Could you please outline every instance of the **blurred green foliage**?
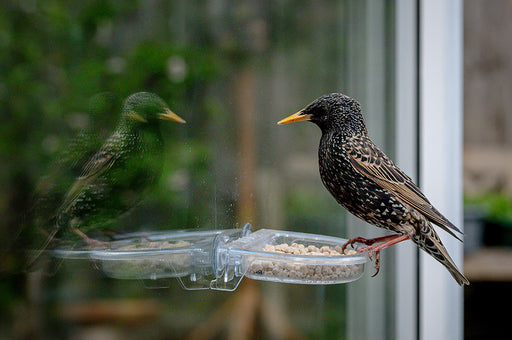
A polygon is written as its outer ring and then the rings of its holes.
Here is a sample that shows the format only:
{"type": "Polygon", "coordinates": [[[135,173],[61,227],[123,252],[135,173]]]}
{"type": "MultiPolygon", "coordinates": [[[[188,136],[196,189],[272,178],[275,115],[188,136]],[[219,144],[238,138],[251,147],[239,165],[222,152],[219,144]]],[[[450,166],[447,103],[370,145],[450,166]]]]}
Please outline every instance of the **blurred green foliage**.
{"type": "MultiPolygon", "coordinates": [[[[0,4],[0,143],[0,249],[7,250],[7,243],[18,235],[24,217],[31,206],[31,197],[39,178],[45,174],[73,136],[97,118],[97,131],[110,132],[116,124],[122,101],[130,94],[141,91],[154,92],[164,99],[171,109],[187,121],[187,125],[167,124],[163,127],[166,151],[160,183],[142,205],[120,220],[121,224],[139,229],[212,228],[231,228],[237,224],[237,140],[236,76],[242,68],[263,73],[252,90],[259,101],[257,109],[295,109],[315,96],[339,86],[340,80],[332,75],[345,65],[342,47],[345,38],[338,38],[341,25],[340,2],[332,0],[317,2],[303,1],[174,1],[100,0],[82,1],[46,0],[6,1],[0,4]],[[296,100],[290,101],[291,92],[298,92],[296,100]]],[[[152,331],[164,339],[174,332],[183,335],[220,306],[229,294],[210,292],[184,292],[173,279],[165,293],[147,290],[138,282],[108,280],[95,270],[85,271],[88,264],[69,261],[53,278],[30,283],[21,275],[0,281],[0,305],[10,313],[0,321],[0,337],[16,334],[29,339],[34,325],[26,326],[22,321],[30,317],[33,304],[45,305],[49,321],[45,335],[73,338],[80,327],[58,314],[53,307],[82,299],[131,297],[165,299],[165,314],[148,323],[145,335],[152,331]],[[42,296],[19,302],[30,286],[38,287],[42,296]],[[10,326],[12,334],[5,331],[10,326]]],[[[286,146],[317,148],[318,134],[301,135],[307,128],[297,127],[295,139],[285,142],[277,137],[275,121],[286,113],[258,115],[256,130],[259,138],[255,152],[279,184],[283,221],[290,229],[341,236],[342,210],[327,193],[315,175],[316,187],[299,183],[281,184],[279,174],[286,146]]],[[[267,285],[270,289],[289,296],[284,303],[295,328],[315,338],[344,337],[345,290],[343,286],[311,287],[267,285]],[[311,318],[303,300],[326,309],[307,324],[294,321],[311,318]]]]}
{"type": "MultiPolygon", "coordinates": [[[[73,125],[73,118],[78,113],[86,117],[91,110],[89,99],[98,93],[112,93],[121,100],[131,94],[142,90],[157,93],[177,112],[190,122],[186,132],[178,131],[178,127],[164,127],[169,150],[167,170],[172,171],[185,165],[197,172],[206,171],[205,136],[195,132],[206,122],[209,114],[208,105],[199,94],[207,82],[221,76],[221,61],[208,46],[177,44],[160,39],[158,35],[122,41],[118,35],[123,33],[119,27],[129,24],[137,14],[139,1],[91,1],[71,3],[64,1],[23,1],[4,4],[0,16],[0,105],[4,121],[0,128],[0,156],[4,165],[0,173],[0,181],[8,186],[0,197],[0,213],[4,216],[13,216],[5,230],[15,230],[15,225],[30,203],[29,189],[46,170],[51,161],[79,129],[73,125]],[[188,146],[175,146],[178,134],[186,135],[188,146]],[[189,152],[180,151],[180,147],[187,147],[189,152]],[[188,118],[193,111],[194,119],[188,118]],[[18,197],[22,192],[25,197],[18,197]]],[[[120,105],[116,114],[102,121],[99,129],[112,129],[118,118],[120,105]]],[[[172,195],[161,195],[160,199],[172,199],[172,195]]]]}
{"type": "MultiPolygon", "coordinates": [[[[147,228],[177,228],[194,227],[199,224],[190,217],[206,212],[208,208],[203,201],[190,199],[193,194],[183,197],[182,193],[205,190],[205,186],[194,188],[194,179],[205,177],[210,167],[207,136],[202,132],[212,112],[202,93],[208,83],[220,78],[223,71],[222,59],[208,46],[163,40],[158,30],[145,30],[143,35],[138,34],[142,1],[78,1],[4,1],[0,6],[0,106],[2,121],[0,126],[0,179],[3,189],[0,195],[0,248],[2,252],[2,275],[11,265],[5,263],[5,252],[21,230],[26,212],[30,210],[32,195],[38,179],[48,171],[54,161],[74,136],[94,119],[97,131],[112,131],[119,117],[121,102],[130,94],[141,91],[154,92],[163,98],[173,110],[189,121],[187,129],[169,124],[162,129],[166,140],[165,173],[161,181],[170,185],[160,185],[140,210],[134,212],[129,224],[151,224],[147,228]],[[175,174],[190,179],[186,181],[187,188],[173,187],[180,179],[171,177],[175,174]],[[97,94],[110,94],[98,100],[97,94]],[[173,225],[161,225],[162,219],[173,225]]],[[[25,294],[25,277],[16,275],[2,281],[0,289],[0,303],[5,311],[20,305],[20,296],[25,294]]],[[[8,329],[5,323],[14,322],[11,335],[16,333],[16,316],[25,315],[23,311],[13,311],[6,313],[0,327],[8,329]]],[[[66,281],[60,275],[54,279],[56,293],[71,277],[68,272],[66,281]]],[[[215,114],[227,114],[218,109],[215,114]]]]}
{"type": "Polygon", "coordinates": [[[479,208],[482,212],[486,221],[507,226],[512,227],[512,198],[507,193],[499,192],[488,192],[488,193],[475,197],[469,197],[465,198],[465,203],[479,208]]]}

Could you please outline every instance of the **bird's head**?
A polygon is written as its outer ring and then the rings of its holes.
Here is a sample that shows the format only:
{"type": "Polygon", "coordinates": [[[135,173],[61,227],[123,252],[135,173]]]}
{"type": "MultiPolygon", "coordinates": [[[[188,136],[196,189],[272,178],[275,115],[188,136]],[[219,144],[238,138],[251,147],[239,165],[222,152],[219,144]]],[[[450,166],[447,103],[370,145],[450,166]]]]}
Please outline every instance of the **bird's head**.
{"type": "Polygon", "coordinates": [[[156,123],[160,120],[169,120],[181,123],[186,123],[183,119],[171,111],[165,102],[158,96],[152,93],[140,92],[131,95],[125,100],[123,108],[123,115],[128,122],[138,125],[142,124],[143,125],[147,124],[152,125],[156,123]]]}
{"type": "Polygon", "coordinates": [[[349,134],[354,134],[367,133],[365,125],[362,117],[360,104],[354,99],[343,94],[339,93],[332,93],[318,98],[301,110],[294,114],[278,122],[278,124],[282,124],[300,121],[310,121],[319,126],[323,133],[336,130],[349,134]]]}

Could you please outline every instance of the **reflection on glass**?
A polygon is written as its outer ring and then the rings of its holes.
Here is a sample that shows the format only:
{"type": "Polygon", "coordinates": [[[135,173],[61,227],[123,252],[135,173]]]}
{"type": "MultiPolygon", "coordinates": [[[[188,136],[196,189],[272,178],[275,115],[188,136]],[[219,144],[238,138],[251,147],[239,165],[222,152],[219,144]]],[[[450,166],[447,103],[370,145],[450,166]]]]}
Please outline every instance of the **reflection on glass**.
{"type": "MultiPolygon", "coordinates": [[[[250,222],[254,227],[280,229],[346,237],[344,212],[321,185],[317,162],[319,132],[306,126],[282,130],[275,123],[284,115],[325,93],[344,92],[360,99],[372,77],[364,72],[369,51],[354,52],[365,39],[367,22],[358,19],[365,8],[347,1],[199,1],[127,1],[114,0],[69,4],[54,2],[49,6],[33,2],[0,5],[6,15],[0,16],[1,75],[0,100],[8,117],[0,126],[1,146],[10,159],[18,159],[0,170],[1,181],[8,183],[0,197],[0,214],[6,217],[0,230],[5,240],[15,238],[20,228],[20,218],[30,207],[30,196],[38,179],[47,172],[66,142],[87,126],[93,126],[94,137],[81,137],[83,149],[98,150],[116,126],[121,107],[116,98],[113,105],[100,110],[101,120],[87,110],[87,102],[95,93],[109,92],[121,99],[140,91],[155,93],[188,123],[184,125],[160,123],[163,145],[161,163],[148,158],[124,164],[134,172],[121,173],[107,163],[107,178],[134,183],[146,170],[161,167],[161,177],[145,195],[108,194],[120,200],[100,199],[103,211],[124,210],[124,200],[141,199],[129,212],[116,219],[116,231],[151,231],[202,228],[206,230],[230,229],[250,222]]],[[[345,338],[346,329],[346,285],[334,285],[326,287],[263,283],[246,279],[234,293],[223,293],[208,291],[185,292],[173,281],[166,290],[148,290],[138,281],[105,279],[85,261],[65,261],[53,277],[42,278],[36,273],[29,275],[30,295],[15,285],[6,285],[5,296],[11,296],[9,310],[22,310],[34,320],[33,324],[0,324],[1,333],[44,337],[90,335],[99,324],[107,325],[103,331],[118,336],[177,338],[251,337],[268,338],[345,338]],[[87,311],[104,308],[101,317],[93,318],[87,311]],[[127,310],[134,311],[130,320],[127,310]]],[[[76,199],[84,194],[85,181],[75,181],[93,152],[70,167],[72,175],[59,175],[56,184],[44,180],[38,190],[56,191],[66,201],[40,211],[65,211],[61,218],[69,224],[82,208],[76,199]]],[[[367,110],[376,113],[367,119],[370,127],[387,122],[388,111],[367,110]]],[[[384,22],[386,15],[383,9],[371,13],[384,22]]],[[[82,155],[89,151],[68,151],[82,155]]],[[[90,166],[91,175],[99,169],[90,166]]],[[[92,238],[91,230],[82,230],[92,238]]]]}
{"type": "Polygon", "coordinates": [[[64,155],[57,158],[52,173],[47,175],[40,181],[34,216],[38,217],[38,223],[34,227],[45,231],[47,239],[42,247],[46,247],[58,233],[62,234],[71,231],[83,238],[91,246],[102,242],[90,238],[87,233],[116,227],[117,219],[136,205],[143,197],[146,191],[151,188],[161,175],[163,158],[163,140],[160,129],[160,123],[163,119],[184,123],[186,122],[170,110],[165,102],[154,94],[141,92],[129,96],[123,104],[120,120],[111,136],[105,140],[100,148],[94,149],[98,142],[98,136],[92,133],[80,133],[69,145],[64,147],[64,155]],[[72,175],[78,167],[79,176],[72,175]]]}

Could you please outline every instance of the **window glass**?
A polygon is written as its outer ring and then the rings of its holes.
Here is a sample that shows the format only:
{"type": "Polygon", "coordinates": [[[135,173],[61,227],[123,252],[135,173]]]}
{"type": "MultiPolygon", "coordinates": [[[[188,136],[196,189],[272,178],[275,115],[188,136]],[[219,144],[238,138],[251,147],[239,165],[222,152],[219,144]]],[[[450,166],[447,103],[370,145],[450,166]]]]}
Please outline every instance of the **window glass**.
{"type": "MultiPolygon", "coordinates": [[[[161,130],[165,144],[161,178],[132,211],[116,220],[112,230],[122,232],[192,229],[215,230],[239,227],[250,222],[254,229],[271,228],[343,237],[370,236],[371,228],[349,228],[345,210],[334,201],[320,181],[317,159],[320,130],[311,123],[276,126],[276,122],[295,112],[323,94],[340,91],[361,101],[369,131],[383,150],[393,157],[393,47],[393,2],[313,1],[120,1],[64,2],[24,1],[0,5],[0,99],[3,121],[0,127],[1,182],[0,207],[2,240],[14,240],[19,233],[21,220],[33,206],[32,199],[37,186],[80,131],[93,126],[97,147],[117,128],[121,104],[131,94],[145,90],[159,95],[188,124],[162,123],[161,130]]],[[[53,270],[26,275],[17,273],[0,287],[11,312],[0,328],[8,335],[75,338],[93,336],[140,338],[220,338],[224,337],[346,339],[349,313],[358,303],[347,295],[347,286],[368,288],[368,279],[375,292],[384,292],[390,277],[385,267],[376,279],[365,278],[347,285],[315,286],[268,283],[244,279],[235,292],[184,291],[177,281],[118,280],[106,277],[88,260],[65,260],[53,270]]],[[[384,294],[374,297],[384,310],[387,302],[384,294]]],[[[375,326],[375,333],[387,327],[383,321],[375,326]]],[[[356,315],[368,316],[368,311],[359,308],[356,315]]],[[[356,296],[366,299],[361,288],[356,296]]]]}

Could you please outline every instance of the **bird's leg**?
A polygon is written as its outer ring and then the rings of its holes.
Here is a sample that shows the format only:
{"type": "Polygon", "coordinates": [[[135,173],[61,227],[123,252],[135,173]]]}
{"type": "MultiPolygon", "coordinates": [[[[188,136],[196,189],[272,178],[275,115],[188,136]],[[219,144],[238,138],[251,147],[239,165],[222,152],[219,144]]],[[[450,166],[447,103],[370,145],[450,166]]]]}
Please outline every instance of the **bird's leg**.
{"type": "MultiPolygon", "coordinates": [[[[407,235],[402,235],[396,234],[368,240],[370,241],[380,239],[380,241],[376,241],[372,243],[366,247],[360,249],[356,252],[361,253],[367,251],[368,255],[371,261],[374,253],[375,255],[375,262],[374,267],[377,271],[371,276],[373,277],[379,273],[380,267],[380,251],[386,248],[395,244],[406,240],[411,237],[407,235]],[[384,241],[386,242],[376,245],[372,245],[375,243],[384,241]]],[[[363,243],[365,242],[360,242],[363,243]]]]}
{"type": "Polygon", "coordinates": [[[106,234],[107,235],[112,238],[114,236],[118,236],[123,234],[123,233],[117,230],[105,228],[106,229],[102,229],[102,233],[106,234]]]}
{"type": "Polygon", "coordinates": [[[110,244],[107,242],[99,240],[93,239],[89,237],[84,233],[78,229],[74,228],[76,229],[73,229],[73,232],[82,238],[88,245],[88,246],[92,248],[97,246],[102,247],[109,247],[110,244]]]}
{"type": "Polygon", "coordinates": [[[384,242],[394,238],[401,235],[394,234],[390,235],[374,238],[369,239],[361,237],[357,237],[350,239],[342,246],[342,250],[344,251],[348,245],[352,246],[352,248],[355,243],[360,243],[364,244],[368,246],[372,245],[376,243],[384,242]]]}

